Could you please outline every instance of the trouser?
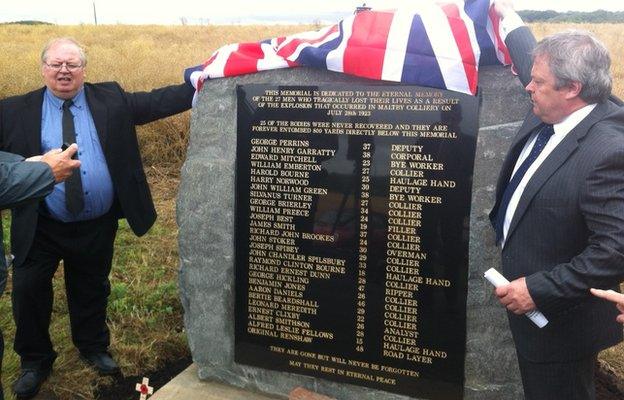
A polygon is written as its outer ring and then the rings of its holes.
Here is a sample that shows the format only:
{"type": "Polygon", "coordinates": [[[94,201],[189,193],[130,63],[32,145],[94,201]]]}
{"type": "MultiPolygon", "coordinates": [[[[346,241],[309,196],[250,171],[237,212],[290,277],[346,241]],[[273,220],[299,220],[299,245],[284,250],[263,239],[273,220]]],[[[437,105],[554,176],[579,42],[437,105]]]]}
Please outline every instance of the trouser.
{"type": "Polygon", "coordinates": [[[82,354],[107,351],[110,341],[109,332],[106,322],[106,310],[110,286],[108,277],[111,269],[114,240],[118,225],[117,220],[111,212],[93,220],[68,223],[59,222],[43,216],[39,216],[34,241],[25,260],[21,265],[14,267],[12,301],[13,299],[13,314],[16,325],[14,348],[21,358],[22,368],[50,369],[56,357],[50,338],[49,331],[53,300],[53,291],[52,280],[61,259],[64,263],[64,276],[73,343],[82,354]]]}
{"type": "MultiPolygon", "coordinates": [[[[5,289],[7,278],[8,273],[7,268],[5,263],[5,259],[2,239],[3,237],[1,230],[2,230],[2,225],[1,220],[2,216],[0,213],[0,295],[1,297],[5,289]]],[[[4,348],[4,343],[2,331],[0,329],[0,372],[2,369],[2,364],[4,348]]],[[[2,385],[0,379],[0,400],[4,400],[2,385]]]]}
{"type": "Polygon", "coordinates": [[[518,359],[526,400],[595,400],[595,367],[597,354],[579,360],[557,363],[537,363],[529,361],[518,354],[518,359]]]}

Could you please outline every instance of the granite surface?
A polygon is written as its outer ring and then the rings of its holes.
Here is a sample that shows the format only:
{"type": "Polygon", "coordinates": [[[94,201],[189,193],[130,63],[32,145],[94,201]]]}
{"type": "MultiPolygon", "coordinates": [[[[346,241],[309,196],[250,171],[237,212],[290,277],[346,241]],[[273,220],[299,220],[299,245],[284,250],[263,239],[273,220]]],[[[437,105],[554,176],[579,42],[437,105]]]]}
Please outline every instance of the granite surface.
{"type": "MultiPolygon", "coordinates": [[[[192,114],[190,144],[182,171],[177,204],[177,221],[179,226],[180,270],[179,277],[180,295],[185,314],[184,319],[188,340],[200,379],[212,378],[242,387],[284,396],[298,386],[342,400],[399,400],[407,397],[376,390],[294,374],[277,372],[236,364],[234,360],[234,194],[236,131],[236,85],[255,83],[290,85],[311,85],[327,83],[381,84],[376,82],[325,71],[300,68],[265,72],[233,78],[207,81],[192,114]]],[[[493,203],[494,188],[500,164],[520,121],[528,109],[526,97],[518,81],[509,70],[501,67],[489,67],[480,71],[480,126],[475,165],[471,215],[469,288],[467,311],[467,351],[465,365],[465,398],[478,400],[523,399],[514,349],[505,314],[492,294],[492,287],[481,277],[486,269],[499,266],[499,252],[493,245],[493,235],[486,216],[493,203]]]]}

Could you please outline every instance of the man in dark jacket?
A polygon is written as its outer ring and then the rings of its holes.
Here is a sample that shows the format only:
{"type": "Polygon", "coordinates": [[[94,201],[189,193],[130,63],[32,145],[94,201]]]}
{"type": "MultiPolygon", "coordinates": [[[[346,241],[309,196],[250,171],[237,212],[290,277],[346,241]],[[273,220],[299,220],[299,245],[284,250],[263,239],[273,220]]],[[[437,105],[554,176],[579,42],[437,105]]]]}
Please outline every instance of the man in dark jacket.
{"type": "Polygon", "coordinates": [[[528,29],[512,21],[518,17],[503,1],[497,1],[497,9],[502,17],[502,28],[508,32],[505,40],[519,75],[531,99],[532,107],[512,144],[503,164],[497,185],[496,202],[490,216],[497,235],[497,243],[502,249],[502,269],[510,284],[497,288],[496,294],[507,309],[518,358],[526,400],[595,400],[594,367],[598,351],[622,341],[622,329],[616,321],[617,309],[590,295],[590,287],[614,288],[624,277],[624,109],[619,101],[611,95],[610,57],[605,47],[588,32],[572,31],[552,35],[537,43],[528,29]],[[522,314],[538,309],[550,322],[540,329],[522,314]]]}
{"type": "Polygon", "coordinates": [[[146,233],[155,220],[156,214],[140,158],[135,125],[143,124],[190,109],[194,90],[190,84],[165,87],[148,92],[128,93],[114,82],[92,84],[84,82],[87,59],[81,46],[73,39],[63,38],[50,41],[42,51],[41,66],[45,87],[27,94],[6,99],[0,102],[0,143],[3,150],[27,156],[75,141],[79,146],[80,172],[63,184],[57,185],[52,193],[43,201],[14,209],[12,223],[14,265],[13,312],[16,324],[15,351],[21,356],[22,374],[12,387],[17,396],[23,398],[34,396],[49,373],[56,357],[48,332],[52,306],[52,279],[60,260],[64,260],[64,271],[73,342],[84,360],[103,374],[115,374],[119,368],[108,352],[110,341],[106,320],[107,299],[110,292],[109,274],[111,269],[114,242],[119,218],[125,218],[137,236],[146,233]]]}

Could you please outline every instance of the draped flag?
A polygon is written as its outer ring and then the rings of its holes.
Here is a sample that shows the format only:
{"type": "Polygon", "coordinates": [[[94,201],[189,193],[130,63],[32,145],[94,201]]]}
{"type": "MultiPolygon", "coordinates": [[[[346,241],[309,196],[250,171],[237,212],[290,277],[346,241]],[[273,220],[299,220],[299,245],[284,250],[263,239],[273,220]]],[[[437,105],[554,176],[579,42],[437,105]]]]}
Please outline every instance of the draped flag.
{"type": "Polygon", "coordinates": [[[199,92],[205,79],[228,77],[273,69],[306,66],[344,73],[371,79],[398,82],[445,89],[476,95],[479,65],[499,64],[510,65],[510,58],[506,47],[498,32],[499,21],[490,0],[467,0],[463,3],[452,2],[448,3],[414,2],[412,8],[386,11],[365,10],[345,18],[337,24],[319,30],[270,39],[255,43],[242,43],[226,45],[214,52],[210,58],[201,65],[185,70],[185,77],[199,92]]]}

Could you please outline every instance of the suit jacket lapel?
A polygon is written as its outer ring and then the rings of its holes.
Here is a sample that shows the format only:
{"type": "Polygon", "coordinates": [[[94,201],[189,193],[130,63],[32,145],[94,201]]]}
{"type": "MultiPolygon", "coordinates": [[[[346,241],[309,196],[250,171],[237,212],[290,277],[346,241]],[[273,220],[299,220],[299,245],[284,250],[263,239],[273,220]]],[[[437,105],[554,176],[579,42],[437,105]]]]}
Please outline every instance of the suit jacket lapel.
{"type": "Polygon", "coordinates": [[[97,132],[102,149],[105,153],[106,140],[108,136],[107,126],[108,116],[108,112],[106,104],[97,96],[90,84],[85,84],[85,92],[87,101],[97,132]]]}
{"type": "Polygon", "coordinates": [[[21,155],[28,157],[42,154],[41,153],[41,126],[42,114],[43,96],[45,89],[45,87],[31,93],[24,99],[25,103],[25,109],[22,115],[22,119],[24,130],[24,135],[26,139],[26,143],[25,154],[21,155]]]}
{"type": "Polygon", "coordinates": [[[507,234],[506,241],[509,239],[523,216],[532,200],[542,187],[557,169],[561,167],[570,156],[578,147],[579,143],[595,123],[602,119],[607,110],[607,106],[599,105],[573,129],[566,136],[555,148],[538,168],[527,184],[523,192],[515,211],[507,234]]]}

